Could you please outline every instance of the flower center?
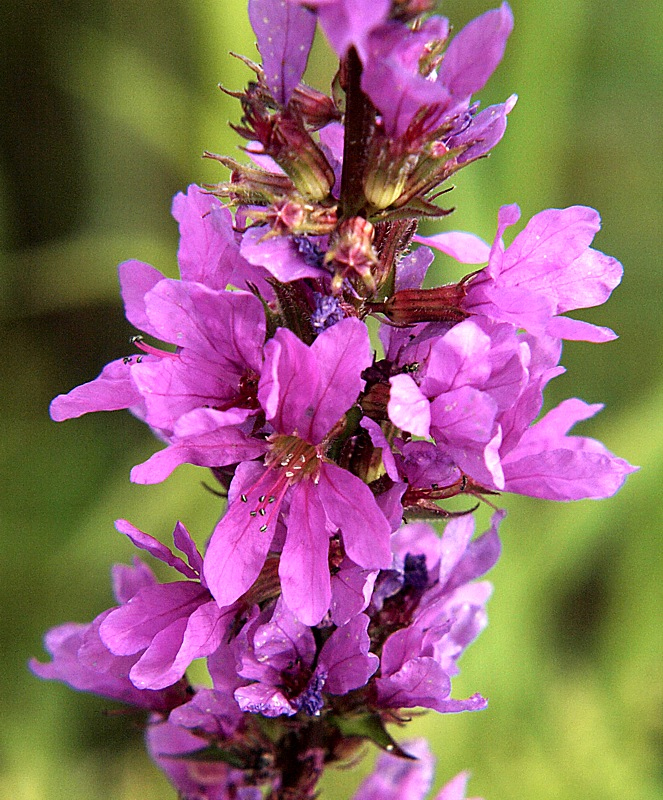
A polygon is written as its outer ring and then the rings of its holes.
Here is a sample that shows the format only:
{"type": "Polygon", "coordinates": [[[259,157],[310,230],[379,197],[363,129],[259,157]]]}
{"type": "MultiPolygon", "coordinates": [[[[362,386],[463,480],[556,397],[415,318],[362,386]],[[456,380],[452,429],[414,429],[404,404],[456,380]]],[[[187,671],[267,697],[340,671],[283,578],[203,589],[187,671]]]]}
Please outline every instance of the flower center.
{"type": "Polygon", "coordinates": [[[249,513],[251,517],[266,517],[265,522],[260,528],[262,532],[266,531],[277,514],[287,490],[293,484],[305,478],[312,478],[316,484],[319,479],[319,465],[321,457],[316,447],[295,436],[275,434],[268,438],[269,449],[265,457],[266,471],[248,493],[240,496],[241,502],[249,503],[249,495],[256,493],[262,489],[263,493],[259,495],[257,505],[249,513]],[[271,506],[269,517],[267,510],[271,506]]]}
{"type": "Polygon", "coordinates": [[[264,460],[269,469],[280,469],[283,477],[287,480],[289,485],[307,476],[312,477],[316,483],[320,456],[315,446],[295,436],[276,434],[268,438],[270,448],[264,460]]]}
{"type": "Polygon", "coordinates": [[[233,408],[260,409],[260,404],[258,398],[259,375],[253,370],[248,367],[239,380],[237,394],[225,402],[214,407],[221,411],[227,411],[233,408]]]}

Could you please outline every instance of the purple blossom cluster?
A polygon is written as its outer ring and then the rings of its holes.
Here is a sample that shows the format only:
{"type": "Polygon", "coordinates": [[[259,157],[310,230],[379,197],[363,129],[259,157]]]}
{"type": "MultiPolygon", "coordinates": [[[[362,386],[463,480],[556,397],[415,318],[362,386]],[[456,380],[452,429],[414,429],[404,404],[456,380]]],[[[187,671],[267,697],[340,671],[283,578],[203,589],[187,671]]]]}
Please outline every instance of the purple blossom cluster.
{"type": "MultiPolygon", "coordinates": [[[[34,673],[147,711],[147,748],[184,799],[236,798],[312,798],[324,766],[347,759],[368,739],[389,752],[354,798],[423,798],[430,784],[431,758],[420,742],[408,756],[384,727],[403,720],[403,710],[423,706],[443,713],[483,709],[487,702],[479,693],[463,700],[450,696],[459,657],[484,627],[491,585],[479,580],[498,559],[501,511],[495,511],[489,530],[475,539],[472,511],[504,491],[553,500],[600,499],[614,494],[634,468],[593,439],[568,433],[575,424],[596,414],[602,406],[570,398],[541,416],[544,387],[559,374],[563,339],[608,342],[613,332],[563,315],[605,302],[622,277],[621,264],[591,247],[600,219],[591,208],[548,209],[534,216],[506,247],[502,235],[521,215],[516,205],[500,208],[492,246],[470,233],[416,234],[418,222],[450,214],[434,202],[452,174],[486,154],[503,136],[516,97],[482,111],[473,99],[500,62],[514,21],[507,4],[481,15],[449,40],[448,20],[433,14],[427,0],[248,0],[263,65],[246,62],[254,78],[239,98],[250,165],[208,154],[232,171],[229,181],[176,195],[172,212],[180,227],[179,280],[169,279],[148,264],[130,260],[119,267],[126,318],[136,327],[135,351],[108,364],[96,379],[52,400],[51,417],[59,422],[91,412],[127,409],[149,426],[164,446],[130,472],[134,483],[159,483],[184,462],[211,470],[228,504],[201,554],[182,522],[172,532],[177,553],[123,519],[116,527],[138,547],[179,572],[177,580],[161,584],[145,562],[113,567],[116,605],[86,625],[65,624],[46,634],[50,663],[31,662],[34,673]],[[340,59],[333,99],[301,83],[317,21],[340,59]],[[460,281],[435,288],[421,288],[437,250],[472,268],[460,281]],[[209,685],[191,686],[185,671],[195,659],[206,659],[209,685]],[[443,507],[454,496],[467,499],[460,512],[443,507]],[[379,343],[369,337],[368,318],[379,326],[379,343]],[[425,520],[445,520],[441,537],[425,520]]],[[[462,774],[443,789],[437,800],[461,800],[466,779],[462,774]]]]}

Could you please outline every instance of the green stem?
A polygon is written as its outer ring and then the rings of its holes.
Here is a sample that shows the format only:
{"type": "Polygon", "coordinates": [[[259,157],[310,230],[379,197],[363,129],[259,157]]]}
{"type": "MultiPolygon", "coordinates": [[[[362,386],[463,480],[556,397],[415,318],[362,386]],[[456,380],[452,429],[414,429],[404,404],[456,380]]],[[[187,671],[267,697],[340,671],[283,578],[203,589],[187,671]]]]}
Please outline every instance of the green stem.
{"type": "Polygon", "coordinates": [[[345,126],[344,155],[340,202],[343,219],[358,215],[365,216],[363,212],[367,203],[363,188],[363,180],[368,152],[368,147],[375,119],[375,110],[372,104],[361,88],[362,65],[355,49],[351,47],[346,60],[346,103],[345,126]]]}

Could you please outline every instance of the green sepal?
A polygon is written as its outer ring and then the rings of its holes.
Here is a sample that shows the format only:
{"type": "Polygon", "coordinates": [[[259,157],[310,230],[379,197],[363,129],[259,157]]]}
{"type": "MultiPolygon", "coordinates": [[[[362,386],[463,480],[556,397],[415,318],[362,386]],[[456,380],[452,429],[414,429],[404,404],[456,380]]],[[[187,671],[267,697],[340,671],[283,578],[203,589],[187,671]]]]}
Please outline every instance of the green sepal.
{"type": "Polygon", "coordinates": [[[268,303],[261,294],[257,286],[252,283],[247,283],[248,287],[251,293],[262,303],[266,321],[266,334],[265,341],[267,341],[274,336],[279,326],[279,317],[270,307],[268,303]]]}
{"type": "Polygon", "coordinates": [[[388,221],[403,219],[430,219],[443,217],[452,213],[456,208],[444,209],[419,197],[415,197],[409,201],[406,205],[395,209],[387,209],[376,214],[371,214],[368,220],[374,223],[388,221]]]}
{"type": "Polygon", "coordinates": [[[183,753],[175,755],[169,755],[168,757],[173,759],[208,763],[223,762],[235,768],[245,770],[248,768],[247,760],[238,755],[236,751],[221,748],[216,745],[212,744],[207,747],[190,753],[183,753]]]}
{"type": "Polygon", "coordinates": [[[425,503],[420,503],[405,507],[403,511],[403,518],[408,521],[449,519],[466,516],[473,513],[479,508],[480,504],[478,503],[465,510],[457,511],[449,511],[437,506],[432,500],[425,503]]]}
{"type": "Polygon", "coordinates": [[[291,330],[307,345],[311,345],[316,337],[311,321],[311,309],[306,296],[298,282],[288,283],[282,283],[275,279],[269,277],[267,280],[273,288],[278,302],[278,316],[280,320],[280,325],[291,330]]]}
{"type": "Polygon", "coordinates": [[[388,732],[379,714],[370,712],[365,714],[350,716],[328,716],[327,718],[340,732],[344,736],[364,739],[372,742],[381,749],[393,755],[410,760],[416,760],[416,758],[402,749],[398,743],[388,732]]]}

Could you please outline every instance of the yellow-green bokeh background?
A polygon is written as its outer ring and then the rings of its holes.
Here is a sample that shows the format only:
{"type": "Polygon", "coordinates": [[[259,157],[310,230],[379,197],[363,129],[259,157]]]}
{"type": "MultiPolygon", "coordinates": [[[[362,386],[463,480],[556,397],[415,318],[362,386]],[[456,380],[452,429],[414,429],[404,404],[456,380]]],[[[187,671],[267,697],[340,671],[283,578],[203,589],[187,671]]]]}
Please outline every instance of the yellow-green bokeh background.
{"type": "MultiPolygon", "coordinates": [[[[175,275],[176,228],[169,216],[170,197],[189,183],[221,178],[214,164],[200,160],[202,150],[230,153],[238,141],[224,122],[238,117],[235,104],[216,90],[217,81],[238,90],[248,74],[227,52],[254,53],[242,0],[5,0],[0,5],[4,53],[0,63],[0,198],[3,434],[2,483],[0,798],[21,800],[172,800],[174,794],[143,754],[140,729],[129,719],[105,715],[108,703],[32,677],[25,668],[28,657],[40,654],[43,630],[66,620],[87,621],[111,603],[108,567],[133,555],[130,545],[112,528],[115,517],[126,517],[166,541],[178,517],[203,541],[218,513],[214,498],[200,487],[201,471],[183,468],[160,487],[129,485],[128,469],[153,451],[154,443],[140,424],[120,412],[57,425],[47,418],[50,397],[96,375],[105,362],[126,352],[130,328],[123,319],[116,283],[116,262],[135,256],[175,275]]],[[[659,4],[608,0],[513,0],[516,25],[504,62],[482,96],[484,105],[520,94],[505,138],[491,158],[461,174],[452,201],[459,211],[440,227],[471,229],[490,239],[500,203],[520,202],[525,219],[545,207],[585,203],[600,209],[604,224],[595,246],[623,260],[626,279],[607,306],[583,313],[582,318],[613,326],[622,337],[611,345],[568,344],[562,361],[570,370],[550,387],[550,404],[570,395],[608,403],[605,412],[582,428],[642,468],[612,500],[561,505],[508,497],[502,560],[494,571],[489,628],[463,658],[455,696],[481,691],[491,700],[488,711],[471,715],[422,717],[412,727],[428,736],[439,758],[438,783],[466,767],[472,771],[471,794],[495,800],[648,800],[662,796],[663,692],[661,683],[662,569],[660,545],[663,437],[661,268],[663,20],[659,4]]],[[[447,1],[442,10],[459,26],[486,8],[480,2],[447,1]]],[[[323,798],[347,798],[357,774],[337,771],[325,783],[323,798]]],[[[309,78],[322,88],[332,63],[321,45],[309,78]]]]}

